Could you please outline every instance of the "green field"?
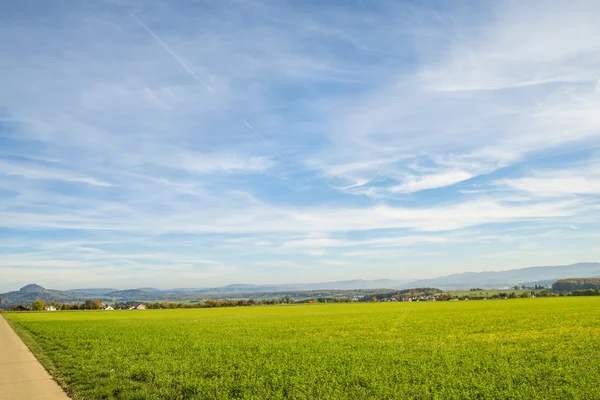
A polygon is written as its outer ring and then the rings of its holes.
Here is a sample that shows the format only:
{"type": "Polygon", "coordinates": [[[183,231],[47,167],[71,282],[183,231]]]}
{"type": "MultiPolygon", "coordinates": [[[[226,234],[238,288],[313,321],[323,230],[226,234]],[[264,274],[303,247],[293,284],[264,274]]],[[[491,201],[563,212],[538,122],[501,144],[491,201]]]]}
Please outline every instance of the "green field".
{"type": "Polygon", "coordinates": [[[600,297],[583,298],[551,298],[458,302],[378,303],[331,304],[205,309],[91,312],[5,313],[6,317],[62,384],[78,399],[285,399],[600,399],[600,297]]]}

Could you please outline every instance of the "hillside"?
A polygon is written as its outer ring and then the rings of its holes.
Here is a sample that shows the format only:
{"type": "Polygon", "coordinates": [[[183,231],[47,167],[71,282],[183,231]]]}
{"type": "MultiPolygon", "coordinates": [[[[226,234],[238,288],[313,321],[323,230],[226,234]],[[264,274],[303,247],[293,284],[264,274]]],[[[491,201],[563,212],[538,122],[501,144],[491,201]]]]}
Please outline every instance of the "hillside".
{"type": "Polygon", "coordinates": [[[29,304],[38,299],[42,300],[45,302],[70,302],[90,299],[88,297],[58,290],[47,289],[41,286],[34,284],[30,284],[23,287],[19,290],[0,294],[0,298],[3,306],[9,306],[15,304],[29,304]]]}
{"type": "Polygon", "coordinates": [[[118,289],[110,288],[87,288],[83,289],[70,289],[65,292],[74,293],[80,293],[92,295],[105,295],[113,291],[115,291],[118,289]]]}
{"type": "Polygon", "coordinates": [[[600,277],[600,263],[587,262],[563,266],[546,266],[532,267],[502,271],[477,272],[470,272],[450,275],[437,278],[412,281],[401,287],[438,287],[444,289],[467,288],[475,287],[490,288],[500,288],[513,286],[517,284],[521,285],[525,283],[529,284],[539,282],[545,284],[550,284],[559,279],[581,276],[588,277],[600,277]]]}
{"type": "Polygon", "coordinates": [[[575,290],[600,289],[600,278],[571,278],[567,279],[561,279],[553,283],[552,288],[553,291],[565,291],[569,292],[575,290]]]}
{"type": "Polygon", "coordinates": [[[233,284],[221,287],[195,289],[192,293],[256,293],[290,291],[328,290],[349,290],[366,289],[389,288],[395,288],[410,281],[402,280],[381,279],[373,280],[366,280],[356,279],[358,280],[337,281],[327,282],[307,283],[303,284],[295,283],[264,285],[238,284],[233,284]]]}

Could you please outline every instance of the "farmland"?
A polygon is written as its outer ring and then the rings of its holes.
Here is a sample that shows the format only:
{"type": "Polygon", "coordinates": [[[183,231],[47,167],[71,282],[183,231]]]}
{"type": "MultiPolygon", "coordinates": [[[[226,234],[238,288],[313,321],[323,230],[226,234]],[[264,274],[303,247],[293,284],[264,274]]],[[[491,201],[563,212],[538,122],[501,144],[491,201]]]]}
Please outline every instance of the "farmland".
{"type": "Polygon", "coordinates": [[[44,313],[8,313],[4,315],[55,377],[77,399],[233,399],[294,399],[523,398],[598,398],[600,388],[600,297],[584,298],[550,298],[457,302],[326,304],[235,308],[128,311],[87,311],[44,313]]]}

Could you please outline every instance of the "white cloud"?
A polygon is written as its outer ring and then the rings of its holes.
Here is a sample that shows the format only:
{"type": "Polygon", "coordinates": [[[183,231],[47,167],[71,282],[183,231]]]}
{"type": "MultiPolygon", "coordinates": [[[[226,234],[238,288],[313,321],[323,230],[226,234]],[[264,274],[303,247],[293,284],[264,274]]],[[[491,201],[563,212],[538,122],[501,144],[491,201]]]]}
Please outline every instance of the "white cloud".
{"type": "Polygon", "coordinates": [[[19,177],[27,179],[40,180],[54,180],[75,183],[80,183],[92,186],[109,187],[114,185],[107,182],[90,177],[76,175],[69,171],[60,170],[56,168],[47,166],[43,167],[24,164],[19,164],[0,161],[0,174],[19,177]]]}
{"type": "MultiPolygon", "coordinates": [[[[106,219],[104,212],[91,210],[67,211],[51,214],[17,211],[0,211],[0,219],[5,227],[37,228],[107,230],[122,232],[151,232],[158,234],[181,232],[196,233],[220,232],[228,233],[277,232],[331,232],[402,228],[424,231],[444,231],[486,224],[568,217],[583,213],[589,206],[578,200],[560,200],[552,202],[519,203],[504,203],[500,201],[487,199],[429,207],[405,207],[379,206],[364,208],[285,208],[250,202],[242,197],[235,201],[232,197],[211,203],[206,203],[204,207],[182,203],[171,198],[169,208],[152,202],[147,203],[138,200],[138,206],[115,209],[112,219],[106,219]],[[158,210],[149,218],[150,210],[158,210]]],[[[308,244],[330,244],[332,239],[322,238],[307,239],[308,244]]]]}
{"type": "Polygon", "coordinates": [[[581,165],[575,165],[570,168],[535,171],[528,176],[519,178],[507,179],[501,179],[493,182],[501,188],[525,192],[537,197],[553,197],[587,195],[600,195],[600,165],[598,161],[581,165]]]}
{"type": "Polygon", "coordinates": [[[564,1],[545,1],[541,2],[502,2],[495,5],[492,18],[482,31],[469,37],[462,36],[462,40],[457,42],[446,52],[443,66],[426,69],[421,76],[427,83],[438,90],[458,91],[465,90],[495,90],[558,83],[596,82],[597,78],[597,69],[600,64],[600,56],[597,45],[600,38],[600,30],[595,16],[600,9],[596,1],[581,1],[575,4],[564,1]]]}
{"type": "Polygon", "coordinates": [[[418,37],[424,62],[415,75],[403,71],[383,82],[376,88],[360,97],[341,103],[331,118],[332,145],[324,152],[327,156],[311,158],[312,165],[348,184],[333,185],[341,191],[376,198],[384,198],[394,192],[405,194],[449,186],[521,162],[537,152],[550,151],[560,146],[583,148],[599,139],[600,123],[597,111],[600,106],[600,94],[595,90],[600,59],[600,29],[594,16],[599,9],[595,2],[582,2],[575,5],[560,1],[535,3],[502,2],[494,6],[485,24],[471,25],[472,14],[447,17],[449,23],[440,27],[431,38],[418,37]],[[430,174],[415,174],[411,167],[422,162],[430,166],[430,174]],[[378,182],[372,186],[364,182],[378,182]]]}
{"type": "Polygon", "coordinates": [[[391,187],[389,190],[392,192],[407,193],[411,193],[429,189],[433,189],[445,187],[471,179],[473,176],[470,172],[462,171],[447,171],[439,174],[433,175],[417,176],[419,177],[412,176],[407,179],[400,185],[391,187]]]}

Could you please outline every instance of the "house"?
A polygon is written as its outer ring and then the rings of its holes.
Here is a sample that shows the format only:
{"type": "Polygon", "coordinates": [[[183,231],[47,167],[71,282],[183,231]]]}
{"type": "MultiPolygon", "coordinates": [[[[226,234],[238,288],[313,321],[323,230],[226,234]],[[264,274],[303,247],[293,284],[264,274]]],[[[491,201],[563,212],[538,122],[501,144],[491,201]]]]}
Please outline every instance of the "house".
{"type": "Polygon", "coordinates": [[[146,308],[147,308],[145,304],[140,304],[133,309],[138,310],[146,310],[146,308]]]}
{"type": "Polygon", "coordinates": [[[49,311],[57,311],[57,307],[56,309],[55,307],[51,305],[44,308],[46,309],[44,310],[49,311]]]}
{"type": "Polygon", "coordinates": [[[113,310],[115,309],[111,306],[109,305],[103,305],[103,307],[101,309],[106,311],[113,310]]]}

